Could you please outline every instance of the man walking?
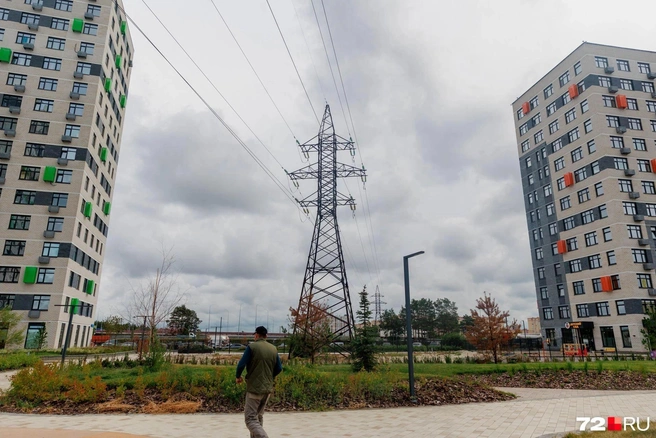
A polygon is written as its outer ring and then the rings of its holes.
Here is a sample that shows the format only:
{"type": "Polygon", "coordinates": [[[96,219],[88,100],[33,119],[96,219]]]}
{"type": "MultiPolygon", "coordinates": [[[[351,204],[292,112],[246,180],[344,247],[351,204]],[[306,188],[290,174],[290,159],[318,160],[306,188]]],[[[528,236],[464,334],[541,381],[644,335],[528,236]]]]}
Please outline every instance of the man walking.
{"type": "Polygon", "coordinates": [[[258,326],[254,335],[255,341],[247,347],[237,366],[236,377],[236,383],[240,384],[244,381],[240,374],[246,369],[247,392],[245,402],[245,423],[251,434],[251,438],[269,438],[263,428],[263,412],[273,389],[274,378],[282,371],[282,364],[275,346],[266,341],[267,329],[263,326],[258,326]]]}

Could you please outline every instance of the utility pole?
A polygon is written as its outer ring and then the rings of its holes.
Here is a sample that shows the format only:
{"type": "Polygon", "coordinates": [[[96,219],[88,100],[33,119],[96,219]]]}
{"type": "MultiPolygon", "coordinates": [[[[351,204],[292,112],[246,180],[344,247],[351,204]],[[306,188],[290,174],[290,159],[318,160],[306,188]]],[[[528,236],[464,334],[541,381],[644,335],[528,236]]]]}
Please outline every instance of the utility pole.
{"type": "Polygon", "coordinates": [[[242,304],[240,304],[238,320],[238,327],[237,332],[240,333],[240,326],[241,314],[242,304]]]}
{"type": "Polygon", "coordinates": [[[144,344],[145,330],[146,326],[146,322],[147,318],[151,315],[137,315],[139,316],[135,316],[135,318],[144,318],[143,323],[142,329],[142,333],[139,351],[139,361],[141,361],[143,357],[144,344]]]}
{"type": "Polygon", "coordinates": [[[65,362],[68,345],[70,341],[72,333],[72,329],[73,315],[78,312],[78,309],[81,309],[79,299],[72,298],[69,305],[54,305],[57,307],[68,307],[69,317],[68,325],[66,330],[66,334],[62,351],[62,367],[65,363],[65,362]]]}
{"type": "Polygon", "coordinates": [[[376,289],[376,290],[374,294],[374,320],[376,324],[377,324],[380,319],[382,311],[381,306],[382,304],[386,304],[388,303],[384,302],[380,299],[384,297],[381,293],[380,294],[379,287],[377,284],[376,289]]]}
{"type": "MultiPolygon", "coordinates": [[[[307,215],[310,207],[317,207],[316,219],[300,296],[292,331],[305,342],[308,338],[326,345],[336,338],[347,336],[351,341],[354,330],[354,321],[339,228],[337,218],[337,206],[349,206],[353,212],[356,206],[354,197],[337,192],[337,178],[360,177],[364,183],[366,179],[366,170],[337,162],[337,151],[348,151],[355,157],[355,146],[353,141],[336,135],[329,105],[326,104],[318,135],[305,143],[298,144],[305,157],[309,158],[309,152],[317,153],[317,162],[287,174],[297,188],[299,180],[317,179],[317,190],[303,199],[297,201],[307,215]],[[312,322],[318,311],[328,320],[336,322],[327,338],[320,323],[316,328],[312,322]]],[[[295,354],[291,346],[290,358],[295,354]]],[[[314,348],[322,348],[318,344],[314,348]]]]}

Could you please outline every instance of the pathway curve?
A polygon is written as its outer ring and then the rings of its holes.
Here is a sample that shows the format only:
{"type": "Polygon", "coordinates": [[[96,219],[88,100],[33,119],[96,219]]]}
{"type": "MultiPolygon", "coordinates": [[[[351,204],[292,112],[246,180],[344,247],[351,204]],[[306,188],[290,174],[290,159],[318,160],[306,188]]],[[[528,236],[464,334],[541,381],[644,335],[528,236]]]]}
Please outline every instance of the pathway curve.
{"type": "MultiPolygon", "coordinates": [[[[656,391],[594,391],[516,388],[502,388],[519,396],[516,400],[504,402],[405,408],[319,412],[265,413],[265,427],[270,437],[322,437],[486,437],[521,438],[557,434],[578,429],[577,416],[649,416],[656,417],[656,391]]],[[[152,415],[87,415],[71,416],[0,414],[0,435],[4,438],[64,437],[81,438],[110,438],[142,436],[169,438],[195,437],[217,437],[228,438],[249,436],[240,414],[152,415]],[[103,434],[99,432],[120,432],[112,434],[103,434]]]]}

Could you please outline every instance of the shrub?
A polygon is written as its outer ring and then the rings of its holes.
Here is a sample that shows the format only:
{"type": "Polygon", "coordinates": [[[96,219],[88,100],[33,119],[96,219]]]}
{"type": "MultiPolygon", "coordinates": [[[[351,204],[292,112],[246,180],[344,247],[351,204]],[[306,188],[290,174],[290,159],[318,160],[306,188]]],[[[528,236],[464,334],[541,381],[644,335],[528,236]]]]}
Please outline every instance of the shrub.
{"type": "Polygon", "coordinates": [[[12,352],[10,353],[4,353],[0,354],[0,371],[10,370],[23,368],[32,366],[36,364],[39,360],[38,356],[24,352],[12,352]]]}

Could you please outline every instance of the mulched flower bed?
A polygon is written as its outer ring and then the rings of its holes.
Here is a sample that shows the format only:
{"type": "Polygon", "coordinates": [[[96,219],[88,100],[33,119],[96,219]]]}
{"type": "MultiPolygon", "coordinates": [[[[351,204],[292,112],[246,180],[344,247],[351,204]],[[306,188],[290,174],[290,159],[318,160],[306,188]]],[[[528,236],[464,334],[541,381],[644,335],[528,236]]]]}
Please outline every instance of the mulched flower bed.
{"type": "Polygon", "coordinates": [[[512,373],[483,374],[469,375],[469,380],[496,387],[516,387],[539,388],[594,390],[656,390],[656,373],[643,373],[632,371],[602,371],[592,370],[584,371],[543,370],[537,371],[519,371],[512,373]]]}
{"type": "MultiPolygon", "coordinates": [[[[46,402],[34,408],[21,407],[14,405],[0,405],[0,411],[39,414],[64,414],[68,415],[108,413],[238,413],[243,412],[243,405],[236,406],[219,398],[208,399],[186,393],[177,393],[165,399],[158,391],[147,389],[140,398],[133,390],[127,390],[122,398],[116,398],[115,391],[111,390],[107,401],[100,403],[90,403],[76,404],[69,401],[46,402]]],[[[338,404],[331,406],[325,406],[325,410],[340,409],[385,408],[416,406],[433,406],[438,405],[504,401],[514,399],[514,395],[500,391],[467,378],[462,377],[453,379],[420,379],[415,383],[417,403],[411,401],[407,387],[396,387],[389,396],[382,399],[373,399],[369,397],[361,397],[352,400],[344,399],[338,404]]],[[[302,411],[303,409],[291,403],[282,403],[271,399],[267,407],[267,411],[302,411]]]]}

